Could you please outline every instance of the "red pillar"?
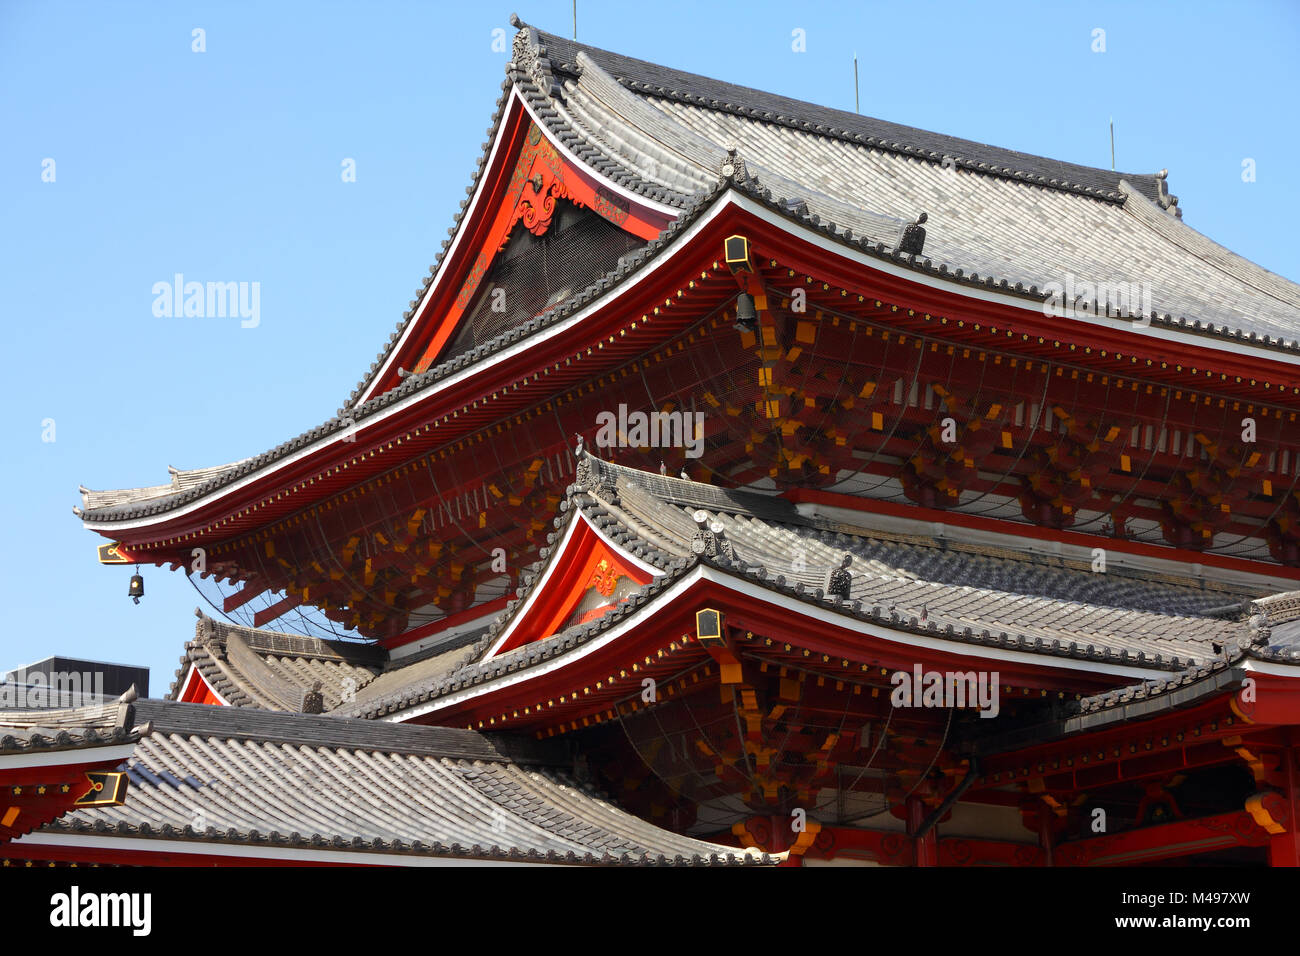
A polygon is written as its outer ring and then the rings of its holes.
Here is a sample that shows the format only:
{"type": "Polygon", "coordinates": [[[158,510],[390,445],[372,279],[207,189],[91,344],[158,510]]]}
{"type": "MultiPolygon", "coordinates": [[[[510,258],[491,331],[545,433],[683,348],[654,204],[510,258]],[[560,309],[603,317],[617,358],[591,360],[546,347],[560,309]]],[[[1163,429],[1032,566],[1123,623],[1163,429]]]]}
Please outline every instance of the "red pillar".
{"type": "Polygon", "coordinates": [[[1054,865],[1052,830],[1053,815],[1051,809],[1044,802],[1039,809],[1039,838],[1040,846],[1043,852],[1043,865],[1049,867],[1054,865]]]}
{"type": "MultiPolygon", "coordinates": [[[[937,827],[932,827],[923,837],[914,840],[916,866],[923,867],[938,866],[937,827]]],[[[908,834],[914,837],[926,817],[926,807],[920,796],[912,795],[907,798],[906,808],[908,834]]]]}
{"type": "Polygon", "coordinates": [[[1280,768],[1283,786],[1284,808],[1286,819],[1276,821],[1286,828],[1282,832],[1273,834],[1269,841],[1269,864],[1273,867],[1300,867],[1300,840],[1297,836],[1297,816],[1299,795],[1297,791],[1298,779],[1293,736],[1288,734],[1287,742],[1282,752],[1282,764],[1280,768]]]}

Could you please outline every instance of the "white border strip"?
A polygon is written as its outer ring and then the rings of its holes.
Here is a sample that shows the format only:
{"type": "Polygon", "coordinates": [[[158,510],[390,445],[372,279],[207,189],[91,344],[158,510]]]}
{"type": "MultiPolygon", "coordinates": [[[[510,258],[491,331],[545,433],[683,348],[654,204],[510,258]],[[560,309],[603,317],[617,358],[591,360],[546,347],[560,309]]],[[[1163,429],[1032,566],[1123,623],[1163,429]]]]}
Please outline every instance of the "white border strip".
{"type": "Polygon", "coordinates": [[[1293,679],[1300,678],[1300,661],[1293,665],[1289,665],[1268,661],[1262,661],[1248,658],[1235,666],[1243,666],[1249,671],[1254,671],[1272,676],[1278,676],[1293,679]]]}
{"type": "Polygon", "coordinates": [[[73,747],[67,749],[0,756],[0,772],[33,767],[61,766],[112,761],[119,763],[130,758],[135,749],[135,743],[106,746],[73,747]]]}
{"type": "Polygon", "coordinates": [[[133,837],[44,832],[37,831],[13,841],[13,845],[62,847],[77,850],[97,850],[140,853],[147,855],[168,853],[291,862],[318,862],[339,865],[352,864],[414,867],[568,865],[543,860],[527,862],[489,860],[444,856],[422,856],[415,853],[363,852],[352,850],[331,850],[273,847],[237,844],[216,844],[205,841],[182,841],[133,837]]]}

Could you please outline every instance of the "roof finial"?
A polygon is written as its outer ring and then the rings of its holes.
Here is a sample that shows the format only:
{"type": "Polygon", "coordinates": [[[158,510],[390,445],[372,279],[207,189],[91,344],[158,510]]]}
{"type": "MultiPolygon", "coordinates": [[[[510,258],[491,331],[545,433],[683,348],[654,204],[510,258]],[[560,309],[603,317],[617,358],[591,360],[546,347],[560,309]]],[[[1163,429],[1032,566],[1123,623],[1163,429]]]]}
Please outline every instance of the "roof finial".
{"type": "Polygon", "coordinates": [[[831,570],[829,574],[826,592],[831,597],[847,600],[851,594],[852,573],[848,569],[852,561],[852,555],[846,553],[843,558],[839,567],[831,570]]]}
{"type": "Polygon", "coordinates": [[[719,165],[719,171],[724,180],[729,180],[742,183],[751,181],[745,162],[739,155],[739,147],[736,142],[727,143],[727,153],[719,165]]]}
{"type": "Polygon", "coordinates": [[[853,56],[854,79],[855,95],[855,113],[860,114],[859,88],[858,67],[858,58],[855,50],[853,56]]]}
{"type": "Polygon", "coordinates": [[[1176,208],[1178,203],[1178,197],[1171,195],[1168,191],[1167,184],[1168,168],[1159,171],[1156,175],[1157,196],[1158,204],[1164,209],[1174,208],[1176,214],[1180,215],[1180,211],[1176,208]]]}
{"type": "Polygon", "coordinates": [[[584,450],[584,439],[582,435],[578,433],[575,433],[576,444],[574,450],[574,454],[575,458],[581,458],[584,450]]]}

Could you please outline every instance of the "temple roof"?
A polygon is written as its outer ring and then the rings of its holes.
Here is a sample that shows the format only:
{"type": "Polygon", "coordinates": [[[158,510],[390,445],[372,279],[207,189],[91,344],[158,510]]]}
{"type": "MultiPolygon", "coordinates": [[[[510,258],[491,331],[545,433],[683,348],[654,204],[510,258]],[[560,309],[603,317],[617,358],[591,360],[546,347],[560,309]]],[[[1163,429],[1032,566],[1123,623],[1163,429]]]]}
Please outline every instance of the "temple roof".
{"type": "Polygon", "coordinates": [[[201,616],[169,696],[176,698],[191,664],[233,706],[296,711],[315,681],[321,680],[325,711],[368,719],[399,715],[406,709],[563,656],[633,616],[702,562],[783,595],[896,630],[1009,649],[1150,668],[1173,674],[1155,678],[1152,687],[1186,680],[1226,647],[1248,647],[1253,658],[1292,661],[1300,636],[1285,638],[1293,619],[1300,623],[1300,592],[1274,593],[1265,586],[1225,584],[1205,577],[1144,570],[1113,562],[1107,573],[1093,573],[1087,560],[872,528],[867,514],[859,527],[805,514],[784,498],[661,476],[585,456],[582,484],[571,487],[554,524],[558,530],[579,513],[618,547],[659,570],[659,576],[601,617],[488,659],[484,654],[534,590],[547,564],[560,559],[554,546],[543,550],[542,559],[521,575],[519,591],[492,625],[406,658],[386,659],[381,648],[238,627],[201,616]],[[718,521],[736,560],[692,552],[702,513],[706,525],[718,521]],[[830,571],[847,555],[851,556],[852,589],[846,602],[824,596],[830,571]]]}
{"type": "MultiPolygon", "coordinates": [[[[1290,351],[1300,349],[1300,286],[1244,259],[1183,224],[1177,198],[1167,194],[1165,174],[1120,173],[1027,154],[803,102],[620,55],[537,30],[515,19],[518,32],[490,137],[499,126],[511,86],[517,88],[557,142],[601,176],[651,201],[689,212],[717,188],[730,149],[745,170],[729,183],[844,241],[881,253],[895,252],[904,227],[924,211],[928,215],[926,255],[903,264],[947,279],[1029,293],[1073,274],[1080,283],[1150,282],[1157,322],[1217,335],[1283,340],[1290,351]]],[[[407,314],[346,404],[355,404],[391,355],[439,268],[434,262],[407,314]]],[[[484,145],[476,179],[485,170],[490,141],[484,145]]]]}
{"type": "Polygon", "coordinates": [[[383,693],[369,693],[338,712],[367,717],[385,717],[563,656],[640,613],[652,613],[658,599],[694,569],[704,565],[757,585],[796,605],[831,609],[847,620],[969,645],[1043,655],[1045,667],[1060,658],[1178,674],[1217,655],[1222,647],[1250,647],[1263,657],[1269,632],[1252,601],[1271,593],[1267,587],[1224,584],[1206,578],[1144,570],[1113,561],[1106,573],[1093,573],[1087,560],[873,529],[866,513],[859,527],[804,514],[785,499],[652,474],[606,462],[584,453],[576,482],[554,524],[560,530],[579,513],[618,547],[661,569],[661,574],[601,617],[491,657],[484,656],[536,587],[548,562],[559,560],[557,548],[543,549],[542,560],[521,577],[521,588],[466,661],[448,656],[428,673],[394,672],[383,693]],[[852,577],[848,599],[827,595],[829,574],[848,557],[852,577]]]}
{"type": "Polygon", "coordinates": [[[1080,282],[1150,281],[1155,310],[1235,331],[1285,338],[1294,349],[1300,330],[1300,287],[1230,252],[1183,224],[1162,175],[1122,173],[1076,165],[919,130],[725,83],[593,48],[522,25],[515,47],[516,84],[535,87],[533,106],[571,150],[599,170],[604,162],[635,171],[644,180],[684,190],[682,204],[692,204],[716,185],[720,164],[732,146],[747,171],[744,184],[809,219],[893,251],[904,227],[923,211],[928,214],[924,268],[980,274],[1039,289],[1072,273],[1080,282]],[[685,157],[673,168],[667,156],[685,157]]]}
{"type": "Polygon", "coordinates": [[[175,699],[181,694],[191,670],[196,668],[211,688],[231,706],[293,711],[301,711],[305,694],[319,682],[326,710],[336,706],[373,680],[382,667],[384,656],[382,649],[371,645],[319,639],[237,626],[209,618],[197,611],[195,640],[188,642],[167,697],[175,699]]]}
{"type": "Polygon", "coordinates": [[[148,733],[148,727],[135,725],[130,704],[136,697],[133,689],[117,699],[71,708],[0,709],[0,756],[85,749],[135,743],[148,733]]]}
{"type": "MultiPolygon", "coordinates": [[[[640,271],[724,193],[746,196],[770,214],[875,259],[960,287],[1043,301],[1047,283],[1150,283],[1154,326],[1300,354],[1300,286],[1235,255],[1184,224],[1161,175],[1122,174],[1039,157],[860,116],[702,77],[569,41],[519,23],[515,51],[474,181],[481,177],[513,89],[517,90],[557,143],[603,179],[677,212],[677,218],[660,237],[624,259],[617,269],[528,322],[362,402],[362,397],[402,340],[442,262],[436,260],[402,321],[336,418],[262,454],[216,467],[172,472],[172,483],[144,488],[84,492],[80,516],[89,521],[116,521],[164,514],[333,435],[573,314],[640,271]],[[928,217],[924,256],[899,250],[903,229],[923,211],[928,217]]],[[[467,201],[449,232],[455,235],[469,206],[467,201]]]]}
{"type": "Polygon", "coordinates": [[[332,641],[238,625],[211,618],[197,609],[196,638],[187,642],[166,699],[180,700],[195,669],[228,706],[301,713],[308,694],[315,689],[321,694],[324,712],[381,698],[397,687],[450,672],[474,655],[470,648],[487,630],[486,625],[435,642],[415,653],[393,658],[379,645],[348,641],[332,641]]]}
{"type": "Polygon", "coordinates": [[[692,865],[775,862],[779,859],[675,835],[616,808],[574,776],[568,751],[521,738],[488,737],[473,731],[141,700],[135,711],[153,727],[125,768],[131,781],[124,806],[77,810],[40,831],[46,836],[126,837],[152,839],[176,853],[175,840],[190,844],[179,852],[221,852],[236,857],[256,850],[361,852],[414,858],[443,857],[527,862],[692,865]]]}
{"type": "Polygon", "coordinates": [[[1179,671],[1066,702],[1060,714],[1046,723],[1023,726],[992,735],[974,744],[974,751],[983,754],[1005,752],[1035,743],[1101,729],[1193,706],[1239,689],[1250,676],[1253,662],[1287,665],[1300,675],[1300,628],[1293,626],[1300,622],[1300,591],[1292,591],[1249,602],[1249,639],[1217,646],[1215,657],[1179,671]]]}

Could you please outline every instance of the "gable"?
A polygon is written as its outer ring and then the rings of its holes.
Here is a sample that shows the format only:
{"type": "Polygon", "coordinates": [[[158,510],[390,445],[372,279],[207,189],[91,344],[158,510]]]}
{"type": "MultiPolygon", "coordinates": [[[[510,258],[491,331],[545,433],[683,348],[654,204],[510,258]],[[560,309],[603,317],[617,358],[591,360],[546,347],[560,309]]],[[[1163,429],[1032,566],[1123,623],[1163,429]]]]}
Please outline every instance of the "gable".
{"type": "Polygon", "coordinates": [[[612,546],[580,513],[570,524],[563,541],[538,582],[534,584],[526,602],[483,658],[489,658],[550,636],[573,626],[599,619],[652,581],[660,572],[612,546]]]}
{"type": "Polygon", "coordinates": [[[567,199],[557,199],[547,228],[538,234],[521,219],[494,258],[476,292],[460,317],[458,329],[440,358],[449,360],[516,328],[577,293],[603,275],[616,269],[620,258],[641,248],[645,243],[610,220],[567,199]]]}
{"type": "Polygon", "coordinates": [[[177,701],[184,703],[193,703],[218,706],[228,706],[227,702],[220,697],[204,677],[198,668],[191,664],[181,691],[176,697],[177,701]]]}
{"type": "Polygon", "coordinates": [[[469,205],[438,267],[400,335],[358,400],[363,401],[396,387],[404,373],[420,373],[518,326],[585,288],[616,267],[619,258],[658,237],[672,219],[612,182],[607,182],[551,142],[517,98],[499,127],[489,163],[481,171],[469,205]]]}

